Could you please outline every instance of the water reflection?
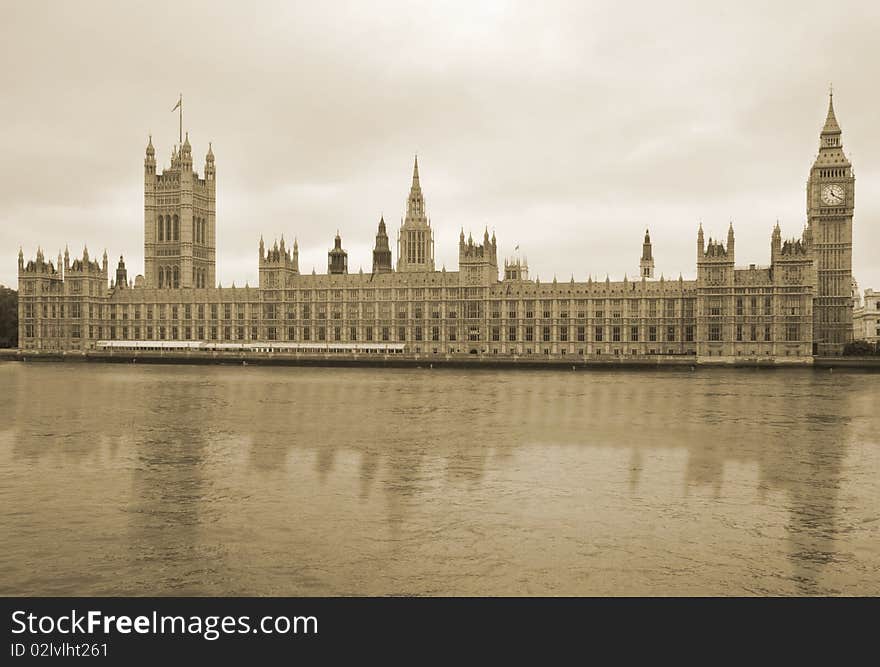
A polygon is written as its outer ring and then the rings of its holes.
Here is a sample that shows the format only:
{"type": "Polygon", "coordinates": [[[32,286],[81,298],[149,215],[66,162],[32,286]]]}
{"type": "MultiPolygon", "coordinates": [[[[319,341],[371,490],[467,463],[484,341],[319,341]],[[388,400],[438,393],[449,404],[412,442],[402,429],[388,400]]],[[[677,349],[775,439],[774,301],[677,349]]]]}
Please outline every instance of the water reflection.
{"type": "Polygon", "coordinates": [[[0,593],[199,594],[473,593],[876,594],[880,554],[864,545],[877,542],[877,484],[846,461],[877,462],[876,375],[733,371],[609,373],[153,367],[3,364],[0,375],[9,390],[0,397],[0,423],[13,425],[0,440],[1,516],[11,546],[1,558],[0,593]],[[82,535],[65,528],[64,520],[88,529],[82,535]],[[58,545],[51,557],[39,552],[51,541],[58,545]],[[101,570],[83,578],[82,571],[97,564],[101,570]],[[52,518],[42,509],[51,496],[52,518]]]}

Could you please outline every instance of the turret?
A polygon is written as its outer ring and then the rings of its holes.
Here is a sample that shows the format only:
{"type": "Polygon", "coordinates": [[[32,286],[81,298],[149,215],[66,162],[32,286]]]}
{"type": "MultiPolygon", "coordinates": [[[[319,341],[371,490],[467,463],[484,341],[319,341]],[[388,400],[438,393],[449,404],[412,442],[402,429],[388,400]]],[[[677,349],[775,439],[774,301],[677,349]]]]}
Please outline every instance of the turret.
{"type": "Polygon", "coordinates": [[[771,238],[771,263],[774,262],[781,250],[782,239],[781,238],[781,229],[778,220],[773,230],[771,238]]]}
{"type": "Polygon", "coordinates": [[[121,289],[122,288],[126,288],[128,285],[127,276],[127,272],[122,254],[120,256],[116,272],[116,287],[121,289]]]}
{"type": "Polygon", "coordinates": [[[152,142],[152,138],[149,134],[148,144],[146,148],[146,151],[144,163],[146,174],[155,175],[156,170],[155,151],[152,142]]]}
{"type": "Polygon", "coordinates": [[[731,261],[735,261],[734,231],[732,221],[730,221],[727,237],[727,252],[729,256],[731,261]]]}
{"type": "Polygon", "coordinates": [[[697,260],[698,262],[703,258],[705,251],[704,235],[703,231],[702,224],[700,223],[697,236],[697,260]]]}
{"type": "Polygon", "coordinates": [[[643,245],[642,255],[640,261],[640,274],[642,278],[654,278],[654,262],[652,252],[652,245],[648,230],[646,229],[643,245]]]}
{"type": "Polygon", "coordinates": [[[21,272],[24,268],[24,261],[23,250],[20,246],[20,248],[18,256],[18,268],[21,272]]]}
{"type": "Polygon", "coordinates": [[[209,142],[209,148],[206,155],[204,172],[206,181],[213,181],[215,176],[215,160],[211,142],[209,142]]]}
{"type": "Polygon", "coordinates": [[[185,140],[181,148],[180,156],[182,169],[190,171],[192,170],[192,156],[191,145],[188,138],[188,131],[185,136],[185,140]]]}
{"type": "Polygon", "coordinates": [[[373,254],[373,260],[372,271],[374,274],[381,273],[387,273],[392,271],[392,258],[383,215],[379,222],[373,254]]]}
{"type": "Polygon", "coordinates": [[[341,242],[341,238],[338,231],[334,241],[334,248],[328,252],[328,274],[335,275],[348,274],[347,259],[347,253],[342,247],[341,242]]]}

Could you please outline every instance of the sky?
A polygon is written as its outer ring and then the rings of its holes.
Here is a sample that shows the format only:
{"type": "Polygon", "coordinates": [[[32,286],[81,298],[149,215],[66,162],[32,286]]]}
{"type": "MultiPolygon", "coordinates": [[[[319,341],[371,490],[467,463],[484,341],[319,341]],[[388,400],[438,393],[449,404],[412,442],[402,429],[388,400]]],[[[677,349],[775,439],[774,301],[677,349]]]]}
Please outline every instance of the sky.
{"type": "Polygon", "coordinates": [[[701,221],[707,237],[725,237],[731,219],[736,232],[736,265],[769,264],[771,231],[778,218],[785,238],[799,236],[806,221],[806,182],[827,110],[829,85],[833,82],[835,110],[856,176],[853,271],[862,288],[880,289],[880,264],[873,253],[880,243],[880,3],[873,2],[385,2],[52,2],[5,0],[0,36],[4,67],[0,68],[0,283],[16,286],[18,249],[30,260],[40,245],[51,258],[68,245],[73,258],[87,245],[91,256],[125,257],[130,276],[143,272],[143,157],[150,132],[161,171],[178,139],[178,115],[171,110],[181,92],[196,169],[203,175],[205,152],[212,141],[217,171],[217,273],[220,284],[257,284],[258,239],[299,239],[301,272],[326,271],[327,254],[339,229],[352,271],[369,270],[378,219],[384,214],[392,241],[405,210],[414,154],[418,154],[421,182],[434,232],[437,268],[457,269],[458,232],[496,232],[500,258],[519,253],[541,281],[636,276],[645,228],[650,228],[658,276],[694,278],[696,228],[701,221]]]}

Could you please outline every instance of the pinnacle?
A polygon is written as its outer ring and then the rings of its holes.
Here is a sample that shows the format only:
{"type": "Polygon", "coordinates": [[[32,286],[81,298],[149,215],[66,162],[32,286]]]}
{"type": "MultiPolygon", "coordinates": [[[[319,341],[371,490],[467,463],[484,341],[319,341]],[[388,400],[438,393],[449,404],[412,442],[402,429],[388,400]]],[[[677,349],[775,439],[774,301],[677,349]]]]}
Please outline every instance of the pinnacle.
{"type": "Polygon", "coordinates": [[[833,92],[829,92],[829,104],[825,124],[822,130],[822,134],[838,134],[842,132],[836,118],[833,105],[833,92]]]}

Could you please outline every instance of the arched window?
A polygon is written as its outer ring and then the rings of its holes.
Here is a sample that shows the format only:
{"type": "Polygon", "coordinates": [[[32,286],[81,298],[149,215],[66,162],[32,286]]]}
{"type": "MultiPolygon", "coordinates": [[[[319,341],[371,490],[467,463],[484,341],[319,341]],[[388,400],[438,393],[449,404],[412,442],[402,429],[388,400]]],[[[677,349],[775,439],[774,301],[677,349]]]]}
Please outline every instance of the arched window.
{"type": "Polygon", "coordinates": [[[179,220],[177,215],[174,215],[173,220],[173,240],[178,241],[179,239],[179,220]]]}
{"type": "Polygon", "coordinates": [[[158,270],[158,287],[163,289],[164,285],[164,273],[162,268],[160,267],[158,270]]]}
{"type": "Polygon", "coordinates": [[[164,222],[162,216],[159,216],[158,223],[158,241],[164,241],[164,222]]]}
{"type": "Polygon", "coordinates": [[[165,216],[165,224],[166,230],[165,237],[166,241],[170,241],[172,237],[171,236],[171,220],[170,216],[165,216]]]}
{"type": "Polygon", "coordinates": [[[179,288],[179,269],[176,265],[173,271],[173,287],[175,288],[179,288]]]}

